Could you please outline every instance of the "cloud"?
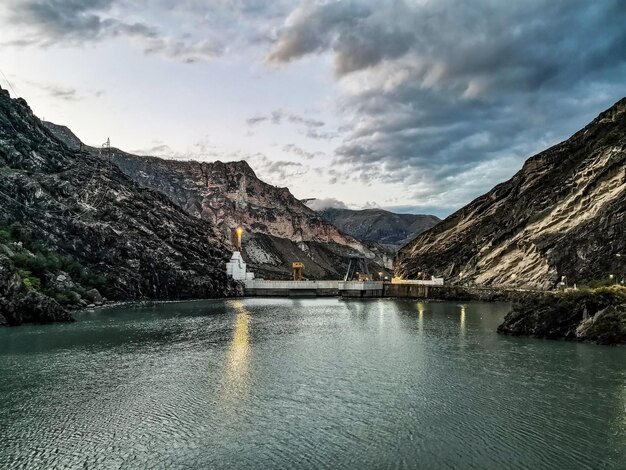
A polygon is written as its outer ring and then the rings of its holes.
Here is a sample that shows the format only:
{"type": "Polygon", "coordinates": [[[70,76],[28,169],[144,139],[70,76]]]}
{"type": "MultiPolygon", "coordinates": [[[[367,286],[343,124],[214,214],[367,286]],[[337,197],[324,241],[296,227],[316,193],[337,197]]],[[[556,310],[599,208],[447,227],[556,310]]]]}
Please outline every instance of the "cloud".
{"type": "Polygon", "coordinates": [[[335,198],[323,198],[321,199],[317,198],[307,200],[305,204],[310,208],[315,211],[321,211],[329,208],[346,209],[348,208],[345,203],[335,198]]]}
{"type": "Polygon", "coordinates": [[[285,21],[285,25],[273,49],[267,58],[268,63],[279,64],[291,61],[307,54],[321,52],[332,46],[341,32],[356,26],[361,18],[369,15],[369,10],[353,2],[331,2],[323,4],[304,3],[292,11],[285,21]]]}
{"type": "Polygon", "coordinates": [[[128,9],[128,3],[118,0],[10,0],[9,15],[10,24],[21,28],[19,38],[8,41],[4,44],[20,47],[32,46],[47,47],[54,45],[83,46],[87,43],[101,41],[114,38],[125,38],[142,50],[145,54],[158,54],[187,63],[218,56],[223,53],[225,46],[217,37],[209,35],[200,39],[193,38],[188,34],[173,35],[166,32],[160,27],[141,21],[128,21],[123,18],[135,16],[128,9]]]}
{"type": "Polygon", "coordinates": [[[316,157],[320,157],[326,155],[322,152],[313,152],[307,151],[300,147],[295,144],[291,143],[284,146],[282,150],[287,153],[309,160],[315,159],[316,157]]]}
{"type": "Polygon", "coordinates": [[[261,153],[258,153],[254,155],[245,157],[248,162],[260,179],[264,181],[281,187],[288,186],[291,181],[308,173],[310,168],[300,163],[287,160],[274,160],[261,153]]]}
{"type": "Polygon", "coordinates": [[[247,119],[246,120],[247,125],[252,126],[254,126],[263,122],[265,122],[269,120],[269,116],[254,116],[247,119]]]}
{"type": "Polygon", "coordinates": [[[253,126],[265,122],[270,122],[276,125],[281,125],[284,121],[292,124],[301,125],[309,129],[319,128],[325,126],[324,122],[320,120],[310,118],[306,118],[290,110],[280,108],[273,111],[268,115],[257,115],[249,118],[245,121],[248,125],[253,126]]]}
{"type": "MultiPolygon", "coordinates": [[[[144,148],[134,149],[130,151],[130,153],[138,155],[155,156],[176,159],[180,158],[185,156],[177,152],[171,147],[167,144],[163,142],[159,141],[153,141],[150,146],[144,148]]],[[[195,155],[188,155],[187,158],[193,158],[195,155]]]]}
{"type": "Polygon", "coordinates": [[[336,165],[349,169],[350,180],[374,187],[380,184],[402,185],[413,196],[416,206],[458,207],[514,173],[528,156],[569,136],[624,95],[623,83],[626,78],[626,3],[616,0],[589,2],[582,0],[535,0],[528,2],[509,2],[442,0],[430,2],[410,2],[406,0],[358,0],[301,4],[285,20],[266,60],[278,67],[312,54],[332,57],[335,76],[342,93],[337,107],[347,125],[342,128],[343,139],[336,150],[336,165]]]}
{"type": "Polygon", "coordinates": [[[268,115],[264,115],[258,114],[246,119],[246,124],[251,127],[264,123],[271,123],[275,125],[280,125],[284,123],[288,123],[297,126],[301,129],[301,133],[307,137],[313,139],[331,140],[339,136],[339,131],[323,130],[326,125],[324,121],[317,119],[305,117],[293,111],[281,108],[273,111],[268,115]]]}
{"type": "Polygon", "coordinates": [[[88,97],[89,95],[97,98],[101,97],[105,92],[101,90],[80,92],[77,88],[61,86],[53,84],[37,82],[27,80],[26,83],[45,92],[51,97],[65,101],[79,101],[88,97]]]}

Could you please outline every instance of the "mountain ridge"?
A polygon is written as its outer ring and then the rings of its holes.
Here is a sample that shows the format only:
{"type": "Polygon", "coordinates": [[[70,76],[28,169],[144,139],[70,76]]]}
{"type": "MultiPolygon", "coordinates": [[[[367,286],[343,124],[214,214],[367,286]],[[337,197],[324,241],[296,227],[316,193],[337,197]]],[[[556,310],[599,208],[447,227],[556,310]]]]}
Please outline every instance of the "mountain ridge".
{"type": "Polygon", "coordinates": [[[395,274],[409,278],[418,277],[420,272],[443,276],[451,283],[473,283],[485,285],[524,286],[543,288],[553,287],[563,279],[568,283],[582,282],[606,276],[623,266],[623,255],[626,251],[624,228],[626,224],[626,98],[623,98],[570,138],[529,158],[515,175],[457,211],[401,249],[396,259],[395,274]]]}
{"type": "Polygon", "coordinates": [[[429,228],[440,222],[439,218],[433,215],[417,214],[401,214],[377,208],[359,210],[343,208],[335,208],[331,207],[318,211],[323,217],[342,231],[360,240],[377,242],[395,251],[429,228]]]}
{"type": "Polygon", "coordinates": [[[245,229],[243,250],[245,258],[256,273],[271,278],[288,278],[291,274],[291,264],[295,261],[305,262],[305,275],[314,278],[341,278],[345,274],[350,256],[362,255],[369,259],[373,271],[391,270],[392,254],[388,249],[375,243],[364,243],[342,232],[292,195],[288,188],[275,187],[260,180],[246,161],[233,162],[182,160],[167,159],[151,156],[138,156],[113,148],[104,150],[84,145],[67,127],[51,123],[45,124],[73,148],[83,148],[113,162],[128,176],[141,185],[162,192],[192,216],[212,221],[226,239],[230,238],[230,230],[240,225],[245,229]]]}

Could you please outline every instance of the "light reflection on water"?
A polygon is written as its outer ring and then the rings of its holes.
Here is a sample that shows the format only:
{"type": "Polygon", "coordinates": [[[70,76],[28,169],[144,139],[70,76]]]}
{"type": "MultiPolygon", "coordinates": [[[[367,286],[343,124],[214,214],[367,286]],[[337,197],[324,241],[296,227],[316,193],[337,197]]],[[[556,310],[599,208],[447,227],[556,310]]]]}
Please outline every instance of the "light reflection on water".
{"type": "Polygon", "coordinates": [[[240,299],[234,300],[123,306],[80,315],[75,324],[0,329],[0,468],[320,468],[623,468],[626,454],[626,349],[498,336],[494,331],[509,307],[501,304],[426,302],[385,300],[289,299],[240,299]]]}
{"type": "Polygon", "coordinates": [[[232,300],[227,302],[235,311],[235,318],[231,341],[228,350],[223,375],[223,382],[221,398],[225,406],[231,407],[236,406],[244,400],[248,394],[250,381],[249,376],[250,356],[251,352],[250,341],[250,315],[244,304],[243,300],[232,300]]]}
{"type": "Polygon", "coordinates": [[[466,322],[466,305],[461,305],[460,308],[460,331],[462,336],[465,336],[466,322]]]}

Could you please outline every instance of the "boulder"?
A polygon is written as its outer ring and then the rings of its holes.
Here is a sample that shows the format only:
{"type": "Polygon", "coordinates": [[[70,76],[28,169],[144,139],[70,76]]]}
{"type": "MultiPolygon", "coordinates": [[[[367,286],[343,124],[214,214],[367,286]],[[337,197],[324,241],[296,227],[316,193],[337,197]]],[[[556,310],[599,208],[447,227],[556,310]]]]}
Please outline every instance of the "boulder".
{"type": "Polygon", "coordinates": [[[97,305],[97,304],[101,304],[103,302],[103,298],[99,291],[94,288],[87,291],[83,294],[83,297],[87,299],[97,305]]]}

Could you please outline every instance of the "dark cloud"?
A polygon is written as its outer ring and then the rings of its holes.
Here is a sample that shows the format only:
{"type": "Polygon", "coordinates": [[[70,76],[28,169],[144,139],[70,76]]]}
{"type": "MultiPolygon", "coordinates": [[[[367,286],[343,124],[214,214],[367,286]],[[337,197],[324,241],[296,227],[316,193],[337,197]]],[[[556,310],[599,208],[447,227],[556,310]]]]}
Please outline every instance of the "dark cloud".
{"type": "Polygon", "coordinates": [[[115,0],[27,0],[25,1],[14,1],[12,5],[12,18],[16,23],[28,26],[34,26],[40,35],[31,37],[32,42],[38,41],[49,43],[61,40],[72,41],[80,41],[96,39],[118,24],[115,20],[102,18],[98,13],[109,10],[115,0]]]}
{"type": "Polygon", "coordinates": [[[626,67],[626,3],[619,0],[592,2],[581,0],[534,0],[527,2],[508,2],[444,0],[415,3],[403,0],[365,0],[306,4],[295,9],[285,20],[267,60],[276,66],[312,54],[332,54],[336,76],[344,92],[339,107],[348,125],[342,128],[344,139],[336,151],[336,165],[346,167],[350,179],[370,186],[379,182],[404,185],[423,207],[457,207],[515,172],[527,156],[567,137],[624,95],[626,67]]]}
{"type": "Polygon", "coordinates": [[[158,27],[142,22],[128,22],[115,15],[116,9],[126,6],[119,0],[10,0],[10,18],[13,24],[24,27],[25,31],[22,37],[4,44],[22,47],[29,46],[48,47],[55,44],[71,45],[75,46],[110,38],[123,37],[129,39],[147,54],[160,54],[167,57],[189,63],[205,58],[215,57],[223,52],[225,46],[216,38],[209,37],[197,41],[186,35],[178,37],[165,33],[158,27]]]}
{"type": "Polygon", "coordinates": [[[322,4],[314,4],[305,2],[293,11],[286,20],[286,26],[282,31],[274,48],[268,57],[268,62],[277,64],[290,61],[301,57],[306,54],[320,52],[332,46],[338,34],[358,24],[360,19],[369,15],[371,11],[353,2],[333,2],[322,4]]]}

